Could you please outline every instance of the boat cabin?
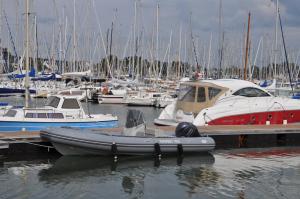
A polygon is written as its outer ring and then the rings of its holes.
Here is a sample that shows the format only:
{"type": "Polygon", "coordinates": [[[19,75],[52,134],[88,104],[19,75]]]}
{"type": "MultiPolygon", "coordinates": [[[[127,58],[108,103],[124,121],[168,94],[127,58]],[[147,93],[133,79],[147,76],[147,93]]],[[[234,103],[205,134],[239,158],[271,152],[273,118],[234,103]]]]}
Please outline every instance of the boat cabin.
{"type": "Polygon", "coordinates": [[[248,97],[246,98],[253,97],[271,97],[272,95],[268,92],[256,85],[252,83],[247,81],[237,80],[228,80],[224,79],[222,80],[207,80],[191,82],[184,82],[180,84],[180,88],[177,102],[176,107],[177,110],[181,109],[185,112],[188,112],[196,114],[202,110],[209,107],[213,106],[218,100],[224,99],[228,99],[228,97],[248,97]]]}
{"type": "Polygon", "coordinates": [[[78,99],[70,96],[62,96],[58,95],[56,96],[50,96],[45,106],[44,107],[34,108],[26,108],[18,109],[12,108],[5,113],[3,117],[19,117],[23,114],[25,118],[30,118],[51,119],[70,119],[81,118],[85,114],[78,99]]]}
{"type": "Polygon", "coordinates": [[[77,110],[81,108],[79,101],[78,102],[77,98],[72,97],[60,96],[50,96],[46,104],[46,107],[49,107],[57,109],[73,109],[77,110]]]}
{"type": "Polygon", "coordinates": [[[180,109],[184,111],[185,112],[191,112],[196,114],[200,112],[201,110],[206,108],[212,106],[218,98],[228,90],[228,88],[224,87],[218,86],[212,83],[202,82],[185,82],[180,84],[179,93],[176,106],[177,110],[180,109]]]}

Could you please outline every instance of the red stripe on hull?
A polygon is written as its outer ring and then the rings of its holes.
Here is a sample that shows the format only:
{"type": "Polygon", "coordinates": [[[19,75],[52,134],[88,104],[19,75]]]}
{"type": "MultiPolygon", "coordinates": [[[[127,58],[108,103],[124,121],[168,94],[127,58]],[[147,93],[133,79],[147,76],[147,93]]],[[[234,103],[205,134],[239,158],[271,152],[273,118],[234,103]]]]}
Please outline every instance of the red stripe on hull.
{"type": "Polygon", "coordinates": [[[295,123],[300,122],[300,110],[290,110],[288,111],[277,111],[263,112],[244,114],[240,115],[228,116],[216,119],[209,122],[208,125],[260,125],[265,125],[267,121],[270,121],[270,124],[283,124],[283,120],[287,120],[287,123],[295,123]]]}

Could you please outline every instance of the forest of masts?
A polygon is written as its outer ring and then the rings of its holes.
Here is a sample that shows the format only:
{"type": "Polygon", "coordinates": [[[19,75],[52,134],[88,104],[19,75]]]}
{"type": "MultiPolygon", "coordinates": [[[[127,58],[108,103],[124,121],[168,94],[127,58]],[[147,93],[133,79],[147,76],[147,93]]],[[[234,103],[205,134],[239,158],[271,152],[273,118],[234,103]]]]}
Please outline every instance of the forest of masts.
{"type": "MultiPolygon", "coordinates": [[[[30,65],[38,71],[48,70],[59,73],[84,71],[91,70],[95,77],[107,78],[112,77],[117,78],[123,75],[128,75],[134,78],[141,78],[145,77],[167,79],[178,79],[182,77],[190,77],[196,72],[201,73],[204,78],[236,78],[243,79],[245,69],[248,75],[246,79],[258,79],[287,78],[287,67],[282,42],[279,32],[278,25],[274,26],[275,31],[262,35],[256,43],[251,36],[251,28],[248,50],[248,54],[246,55],[246,30],[247,15],[245,15],[245,26],[241,27],[239,37],[226,32],[222,18],[222,1],[220,0],[219,23],[218,31],[210,33],[208,38],[198,36],[192,25],[192,12],[189,26],[181,24],[174,25],[167,36],[159,33],[165,28],[160,25],[160,5],[153,9],[153,21],[145,23],[142,19],[143,10],[140,2],[135,0],[131,26],[124,32],[118,20],[118,12],[116,8],[112,13],[110,26],[106,28],[103,27],[98,13],[93,0],[86,1],[85,8],[80,8],[80,13],[75,0],[71,6],[60,8],[53,2],[56,20],[50,25],[52,30],[46,32],[40,28],[36,12],[32,11],[30,17],[30,65]],[[245,68],[245,56],[249,57],[245,68]],[[67,15],[67,10],[72,14],[67,15]]],[[[3,60],[1,64],[0,72],[5,73],[24,68],[24,33],[24,18],[22,14],[22,2],[15,0],[16,8],[15,24],[11,22],[1,5],[0,43],[3,60]]],[[[299,53],[288,49],[289,67],[294,80],[299,78],[299,53]]],[[[278,22],[278,16],[274,10],[274,24],[278,22]]],[[[35,7],[31,3],[31,11],[35,7]]]]}

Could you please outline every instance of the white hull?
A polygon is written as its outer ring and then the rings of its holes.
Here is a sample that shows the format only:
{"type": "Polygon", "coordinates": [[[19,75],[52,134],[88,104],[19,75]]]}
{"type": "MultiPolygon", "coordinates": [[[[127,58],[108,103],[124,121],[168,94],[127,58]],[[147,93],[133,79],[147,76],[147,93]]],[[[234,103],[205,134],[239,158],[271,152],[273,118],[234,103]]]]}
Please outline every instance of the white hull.
{"type": "Polygon", "coordinates": [[[126,104],[126,102],[123,97],[123,96],[106,95],[105,95],[101,95],[103,96],[99,96],[98,99],[98,103],[101,104],[126,104]]]}

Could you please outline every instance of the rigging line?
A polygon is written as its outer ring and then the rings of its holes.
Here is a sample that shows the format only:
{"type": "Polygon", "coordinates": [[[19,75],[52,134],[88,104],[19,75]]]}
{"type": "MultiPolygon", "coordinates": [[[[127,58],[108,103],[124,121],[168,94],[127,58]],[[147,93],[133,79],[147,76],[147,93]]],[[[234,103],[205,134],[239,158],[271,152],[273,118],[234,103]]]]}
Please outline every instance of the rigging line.
{"type": "MultiPolygon", "coordinates": [[[[3,13],[5,18],[9,33],[11,44],[12,42],[13,49],[16,57],[15,58],[15,62],[17,58],[18,60],[18,56],[15,45],[12,34],[11,29],[8,22],[7,16],[5,10],[3,10],[3,13]]],[[[19,64],[19,69],[22,75],[22,71],[19,64]]]]}
{"type": "Polygon", "coordinates": [[[279,19],[281,30],[282,37],[284,49],[285,54],[286,64],[288,72],[290,84],[292,92],[293,97],[294,95],[294,91],[292,81],[290,70],[289,65],[288,57],[286,48],[284,35],[283,32],[282,22],[279,7],[278,9],[278,13],[279,19]]]}

